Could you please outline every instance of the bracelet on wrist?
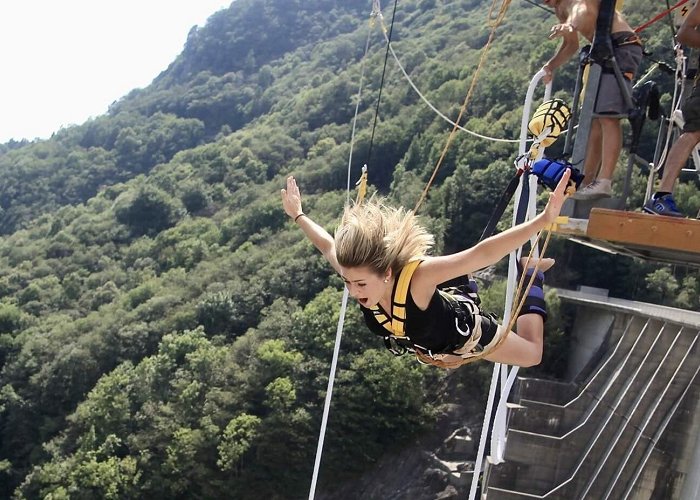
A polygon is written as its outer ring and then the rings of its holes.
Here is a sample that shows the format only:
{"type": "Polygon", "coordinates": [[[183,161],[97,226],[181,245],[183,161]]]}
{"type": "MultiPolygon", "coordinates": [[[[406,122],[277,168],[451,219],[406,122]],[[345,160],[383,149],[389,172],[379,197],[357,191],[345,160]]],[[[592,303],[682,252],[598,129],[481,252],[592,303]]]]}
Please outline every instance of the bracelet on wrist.
{"type": "Polygon", "coordinates": [[[303,212],[299,213],[294,219],[295,224],[299,218],[306,215],[303,212]]]}

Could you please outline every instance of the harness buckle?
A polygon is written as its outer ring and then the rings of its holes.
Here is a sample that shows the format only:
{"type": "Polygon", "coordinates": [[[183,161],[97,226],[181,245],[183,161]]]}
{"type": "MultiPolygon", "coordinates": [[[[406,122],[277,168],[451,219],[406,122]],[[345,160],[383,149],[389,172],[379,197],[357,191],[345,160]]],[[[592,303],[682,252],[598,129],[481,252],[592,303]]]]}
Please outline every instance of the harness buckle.
{"type": "Polygon", "coordinates": [[[413,350],[410,346],[400,343],[395,337],[389,336],[384,336],[384,342],[385,346],[393,355],[397,356],[401,356],[409,352],[413,352],[413,350]]]}

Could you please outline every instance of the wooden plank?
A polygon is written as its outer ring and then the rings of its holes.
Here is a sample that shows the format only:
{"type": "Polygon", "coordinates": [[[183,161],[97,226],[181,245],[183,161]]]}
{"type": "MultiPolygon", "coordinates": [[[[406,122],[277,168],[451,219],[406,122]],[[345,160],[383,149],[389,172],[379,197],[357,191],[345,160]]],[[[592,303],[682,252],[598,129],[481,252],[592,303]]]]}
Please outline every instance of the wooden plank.
{"type": "Polygon", "coordinates": [[[586,219],[577,219],[560,215],[552,226],[552,231],[557,234],[576,236],[586,236],[588,220],[586,219]]]}
{"type": "Polygon", "coordinates": [[[570,235],[563,235],[572,241],[598,250],[645,260],[660,263],[675,264],[679,265],[700,267],[700,253],[696,252],[686,252],[653,247],[649,247],[627,243],[619,243],[585,237],[581,237],[570,235]]]}
{"type": "Polygon", "coordinates": [[[700,255],[700,221],[693,219],[676,218],[652,215],[639,212],[627,212],[595,208],[591,211],[587,229],[587,237],[648,248],[655,248],[673,251],[686,252],[700,255]]]}

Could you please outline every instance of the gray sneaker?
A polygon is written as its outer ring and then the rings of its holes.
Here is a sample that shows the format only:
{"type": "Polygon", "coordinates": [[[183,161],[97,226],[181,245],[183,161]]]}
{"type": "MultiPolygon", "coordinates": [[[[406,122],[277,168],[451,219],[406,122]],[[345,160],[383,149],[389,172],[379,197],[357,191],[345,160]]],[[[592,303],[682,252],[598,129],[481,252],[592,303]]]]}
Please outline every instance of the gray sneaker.
{"type": "Polygon", "coordinates": [[[572,196],[573,199],[578,200],[592,200],[611,197],[612,191],[611,184],[611,180],[605,179],[599,179],[592,182],[592,183],[580,190],[575,192],[572,196]]]}

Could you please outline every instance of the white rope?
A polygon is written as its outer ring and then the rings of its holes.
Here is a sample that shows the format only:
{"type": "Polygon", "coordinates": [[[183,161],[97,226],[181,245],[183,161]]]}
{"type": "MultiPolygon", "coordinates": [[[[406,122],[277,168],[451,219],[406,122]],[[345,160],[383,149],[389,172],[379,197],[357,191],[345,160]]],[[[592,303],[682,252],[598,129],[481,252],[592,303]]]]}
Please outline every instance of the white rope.
{"type": "Polygon", "coordinates": [[[682,98],[685,86],[685,79],[687,68],[686,63],[687,59],[684,55],[683,50],[678,45],[674,46],[676,53],[676,68],[674,86],[674,91],[671,106],[671,115],[669,118],[669,124],[667,130],[666,138],[663,150],[658,162],[653,168],[654,172],[658,172],[664,164],[667,156],[676,118],[676,111],[680,112],[682,98]]]}
{"type": "Polygon", "coordinates": [[[309,496],[309,500],[313,500],[315,495],[316,486],[319,473],[323,447],[333,389],[336,370],[342,336],[347,303],[349,293],[347,287],[345,287],[341,305],[340,315],[337,328],[335,345],[333,355],[329,377],[321,425],[317,447],[316,455],[309,496]]]}
{"type": "Polygon", "coordinates": [[[490,424],[490,417],[492,411],[494,400],[493,394],[495,394],[501,364],[495,362],[491,380],[489,394],[485,411],[485,416],[482,425],[476,461],[475,461],[470,490],[468,500],[475,500],[479,479],[479,475],[481,471],[481,462],[483,461],[486,441],[490,424]]]}
{"type": "Polygon", "coordinates": [[[486,140],[497,142],[514,143],[518,143],[519,139],[507,139],[491,137],[477,133],[467,129],[456,123],[436,108],[424,95],[418,88],[407,73],[395,52],[386,32],[386,27],[383,20],[383,17],[380,10],[378,14],[382,27],[382,31],[387,44],[390,51],[399,68],[410,85],[425,104],[441,118],[451,125],[475,137],[486,140]]]}
{"type": "MultiPolygon", "coordinates": [[[[337,328],[334,349],[331,364],[318,441],[313,472],[309,493],[309,500],[313,500],[315,495],[326,432],[330,406],[339,356],[340,348],[349,293],[347,287],[344,287],[344,291],[342,299],[337,328]]],[[[351,168],[356,126],[362,92],[366,57],[369,50],[369,46],[372,30],[373,21],[371,21],[365,46],[365,51],[362,62],[362,67],[352,128],[347,176],[347,199],[349,203],[350,191],[351,168]]],[[[378,5],[378,0],[374,0],[373,10],[370,16],[373,19],[376,15],[376,9],[378,5]]]]}
{"type": "MultiPolygon", "coordinates": [[[[506,407],[507,399],[518,372],[518,366],[513,366],[509,372],[507,364],[494,363],[490,389],[473,473],[469,495],[469,500],[475,500],[482,464],[484,460],[486,441],[489,431],[492,412],[495,400],[496,386],[500,374],[501,384],[501,393],[496,410],[493,427],[491,431],[491,461],[495,464],[502,462],[505,448],[506,407]]],[[[523,109],[523,117],[521,121],[521,131],[519,143],[519,156],[524,156],[526,151],[527,127],[535,88],[545,74],[542,69],[533,76],[528,88],[523,109]]],[[[515,252],[511,252],[509,259],[509,269],[503,319],[503,324],[509,324],[517,278],[517,256],[515,252]]],[[[530,177],[530,196],[528,202],[528,219],[533,216],[532,212],[534,208],[536,191],[536,178],[530,177]]],[[[522,186],[522,182],[518,187],[515,194],[515,208],[513,214],[513,222],[515,226],[522,186]]],[[[548,100],[551,95],[551,81],[545,88],[544,100],[548,100]]],[[[541,158],[544,152],[544,148],[540,148],[537,157],[541,158]]]]}

